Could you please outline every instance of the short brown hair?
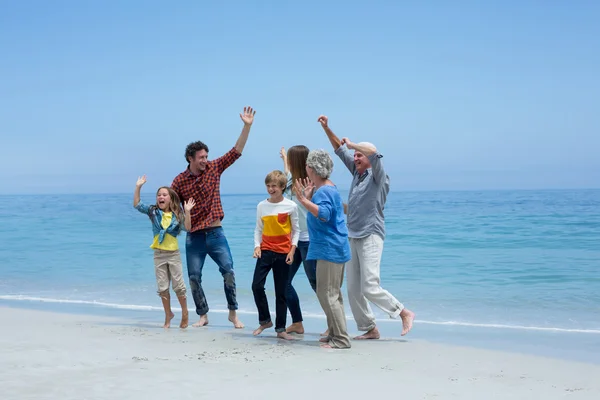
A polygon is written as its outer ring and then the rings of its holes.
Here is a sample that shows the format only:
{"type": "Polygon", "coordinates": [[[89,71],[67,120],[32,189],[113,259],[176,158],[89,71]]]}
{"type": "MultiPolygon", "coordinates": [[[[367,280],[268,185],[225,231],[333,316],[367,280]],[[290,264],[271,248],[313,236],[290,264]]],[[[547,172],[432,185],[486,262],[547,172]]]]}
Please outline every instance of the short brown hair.
{"type": "Polygon", "coordinates": [[[266,185],[270,183],[276,183],[283,191],[286,187],[287,185],[287,179],[286,175],[281,171],[279,170],[275,170],[266,175],[265,184],[266,185]]]}

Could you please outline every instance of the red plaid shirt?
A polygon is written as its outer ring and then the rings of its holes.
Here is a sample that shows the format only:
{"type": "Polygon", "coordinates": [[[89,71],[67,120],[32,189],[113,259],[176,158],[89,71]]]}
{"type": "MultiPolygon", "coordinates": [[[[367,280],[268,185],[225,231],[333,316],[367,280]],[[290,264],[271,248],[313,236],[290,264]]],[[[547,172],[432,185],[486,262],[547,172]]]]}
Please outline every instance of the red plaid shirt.
{"type": "Polygon", "coordinates": [[[193,232],[211,226],[217,219],[222,220],[224,216],[220,195],[220,184],[221,174],[241,156],[234,147],[220,158],[208,162],[205,170],[199,175],[194,175],[190,172],[189,168],[175,177],[171,187],[179,196],[182,203],[191,198],[195,199],[195,205],[191,212],[191,232],[193,232]]]}

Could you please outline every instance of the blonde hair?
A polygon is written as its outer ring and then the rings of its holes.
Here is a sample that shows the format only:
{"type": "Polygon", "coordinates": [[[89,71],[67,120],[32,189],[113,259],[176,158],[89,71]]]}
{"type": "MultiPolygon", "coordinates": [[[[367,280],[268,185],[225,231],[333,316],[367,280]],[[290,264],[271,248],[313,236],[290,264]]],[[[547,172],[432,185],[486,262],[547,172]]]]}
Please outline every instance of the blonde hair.
{"type": "Polygon", "coordinates": [[[267,174],[267,175],[265,179],[265,185],[272,183],[276,183],[283,191],[286,188],[287,184],[287,178],[285,174],[281,171],[279,170],[275,170],[267,174]]]}

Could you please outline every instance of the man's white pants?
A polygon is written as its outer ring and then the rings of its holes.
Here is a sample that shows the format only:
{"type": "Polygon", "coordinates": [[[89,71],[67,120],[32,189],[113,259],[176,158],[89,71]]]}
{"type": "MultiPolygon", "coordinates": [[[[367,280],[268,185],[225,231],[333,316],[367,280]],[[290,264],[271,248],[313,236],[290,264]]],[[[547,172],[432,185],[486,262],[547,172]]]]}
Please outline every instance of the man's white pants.
{"type": "Polygon", "coordinates": [[[350,238],[351,260],[346,263],[349,304],[359,331],[368,331],[376,327],[375,318],[368,302],[371,302],[385,312],[392,318],[397,318],[405,307],[395,297],[381,287],[380,282],[380,264],[383,248],[383,240],[380,236],[373,234],[363,238],[350,238]]]}

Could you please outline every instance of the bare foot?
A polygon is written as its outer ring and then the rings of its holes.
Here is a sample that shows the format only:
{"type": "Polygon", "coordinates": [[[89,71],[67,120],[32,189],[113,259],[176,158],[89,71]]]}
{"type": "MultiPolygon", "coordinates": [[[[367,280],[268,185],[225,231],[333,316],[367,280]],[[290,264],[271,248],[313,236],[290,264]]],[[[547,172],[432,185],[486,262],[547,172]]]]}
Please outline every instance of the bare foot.
{"type": "Polygon", "coordinates": [[[189,313],[185,312],[183,313],[182,314],[182,320],[181,318],[180,328],[184,329],[188,327],[188,321],[189,319],[188,314],[189,313]]]}
{"type": "Polygon", "coordinates": [[[253,335],[255,336],[259,335],[266,329],[273,327],[273,323],[271,322],[268,323],[263,325],[260,325],[255,331],[254,329],[253,335]]]}
{"type": "Polygon", "coordinates": [[[329,335],[329,329],[328,329],[323,333],[319,335],[323,337],[328,337],[329,335]]]}
{"type": "Polygon", "coordinates": [[[411,311],[406,309],[403,309],[403,310],[400,314],[402,320],[403,328],[401,335],[402,336],[404,336],[411,330],[414,318],[415,318],[415,314],[411,311]]]}
{"type": "Polygon", "coordinates": [[[364,334],[354,338],[356,340],[375,340],[380,338],[380,334],[377,328],[375,327],[369,331],[364,334]]]}
{"type": "Polygon", "coordinates": [[[208,318],[206,314],[200,317],[200,320],[192,325],[194,327],[200,327],[205,326],[209,323],[208,318]]]}
{"type": "Polygon", "coordinates": [[[330,338],[328,337],[323,337],[319,339],[319,342],[324,343],[328,343],[330,340],[330,338]]]}
{"type": "Polygon", "coordinates": [[[329,343],[323,343],[325,344],[321,344],[320,347],[322,348],[333,349],[333,345],[332,347],[329,343]]]}
{"type": "Polygon", "coordinates": [[[292,323],[286,330],[287,333],[293,333],[300,334],[304,334],[304,328],[302,322],[298,322],[296,323],[292,323]]]}
{"type": "Polygon", "coordinates": [[[292,336],[286,332],[278,332],[277,335],[277,337],[282,339],[289,340],[294,340],[293,336],[292,336]]]}
{"type": "Polygon", "coordinates": [[[171,313],[166,315],[165,320],[165,324],[164,322],[163,328],[168,329],[166,328],[170,328],[170,322],[174,317],[174,315],[171,311],[171,313]]]}
{"type": "Polygon", "coordinates": [[[240,329],[244,328],[244,325],[238,318],[235,310],[230,310],[229,312],[229,316],[228,320],[233,323],[233,324],[236,329],[240,329]]]}

